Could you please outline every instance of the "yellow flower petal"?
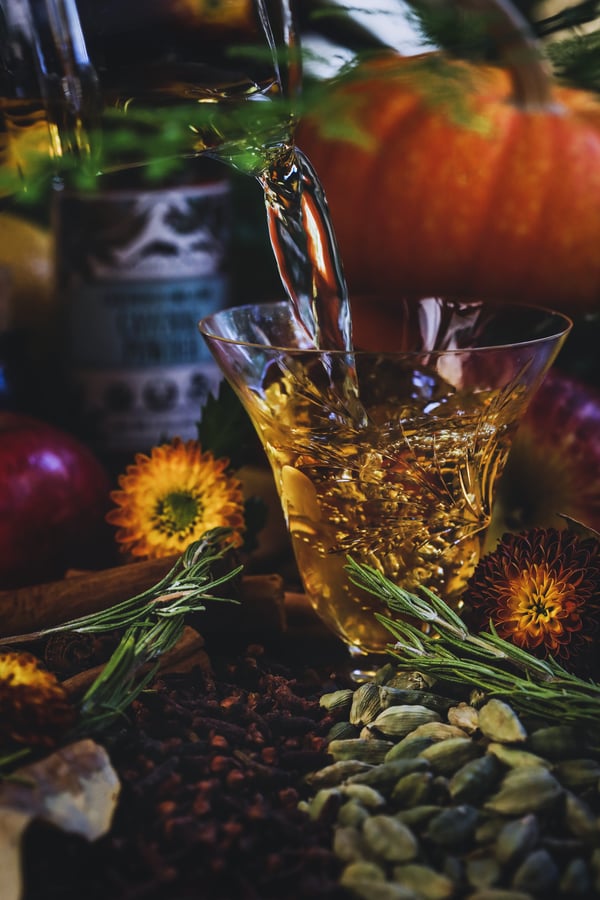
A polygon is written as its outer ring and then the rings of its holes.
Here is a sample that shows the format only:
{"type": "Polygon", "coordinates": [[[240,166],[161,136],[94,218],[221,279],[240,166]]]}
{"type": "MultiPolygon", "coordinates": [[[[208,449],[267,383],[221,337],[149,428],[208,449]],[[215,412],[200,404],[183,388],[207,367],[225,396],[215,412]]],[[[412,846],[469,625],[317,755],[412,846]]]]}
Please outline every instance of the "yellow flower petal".
{"type": "Polygon", "coordinates": [[[42,667],[41,663],[31,654],[24,652],[2,652],[0,656],[0,745],[6,741],[46,746],[51,746],[55,741],[75,720],[75,710],[70,702],[66,691],[53,674],[42,667]]]}
{"type": "Polygon", "coordinates": [[[210,451],[203,452],[197,441],[184,442],[177,438],[170,443],[154,447],[149,455],[137,454],[134,461],[119,478],[119,490],[112,491],[111,498],[117,506],[107,514],[107,521],[117,527],[115,538],[123,551],[140,558],[156,558],[182,553],[190,543],[214,528],[223,527],[231,529],[230,543],[234,546],[242,545],[244,527],[242,483],[228,472],[229,462],[226,458],[215,459],[210,451]]]}

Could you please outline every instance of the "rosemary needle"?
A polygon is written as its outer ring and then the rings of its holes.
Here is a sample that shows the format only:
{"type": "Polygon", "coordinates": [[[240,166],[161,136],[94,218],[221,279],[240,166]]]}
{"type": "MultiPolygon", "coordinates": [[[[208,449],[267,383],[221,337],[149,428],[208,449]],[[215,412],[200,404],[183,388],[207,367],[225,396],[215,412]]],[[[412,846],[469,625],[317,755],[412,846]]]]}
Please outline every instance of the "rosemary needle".
{"type": "Polygon", "coordinates": [[[426,588],[420,587],[420,594],[411,593],[396,585],[374,568],[349,559],[346,567],[351,582],[382,600],[390,611],[390,615],[376,614],[378,620],[396,641],[388,649],[401,669],[417,669],[423,673],[458,684],[483,689],[488,696],[501,696],[518,710],[543,719],[558,718],[586,728],[597,729],[600,718],[600,685],[580,678],[566,670],[553,659],[540,659],[498,636],[491,623],[489,633],[471,634],[463,621],[442,599],[426,588]]]}
{"type": "Polygon", "coordinates": [[[215,528],[190,544],[168,573],[155,585],[136,595],[102,610],[33,632],[2,638],[1,643],[5,645],[25,642],[64,632],[91,633],[102,633],[157,619],[206,610],[205,602],[239,602],[228,598],[215,596],[216,589],[239,574],[243,567],[238,566],[217,577],[213,576],[213,565],[223,558],[228,549],[225,540],[231,530],[224,528],[215,528]]]}
{"type": "Polygon", "coordinates": [[[157,669],[159,657],[174,647],[183,633],[186,614],[206,610],[205,601],[238,602],[229,598],[215,597],[214,590],[238,574],[242,567],[235,567],[214,578],[211,567],[223,557],[227,549],[224,539],[230,532],[226,529],[213,529],[197,541],[191,543],[167,575],[154,587],[107,610],[73,620],[49,631],[64,630],[85,633],[111,631],[125,627],[121,640],[102,671],[92,684],[81,701],[77,733],[99,730],[121,714],[151,681],[157,669]]]}
{"type": "MultiPolygon", "coordinates": [[[[190,544],[168,573],[157,584],[141,593],[104,610],[87,615],[29,634],[3,639],[2,643],[20,643],[62,632],[95,633],[122,631],[118,645],[79,703],[78,722],[66,737],[72,739],[100,731],[124,714],[125,710],[151,682],[158,668],[160,657],[175,646],[183,634],[186,614],[206,610],[206,602],[240,602],[231,598],[217,596],[216,590],[241,572],[242,566],[226,568],[223,574],[215,575],[213,570],[229,550],[227,539],[231,531],[226,528],[216,528],[190,544]]],[[[17,749],[9,748],[2,754],[0,747],[0,778],[4,777],[13,765],[33,752],[32,746],[17,749]]]]}

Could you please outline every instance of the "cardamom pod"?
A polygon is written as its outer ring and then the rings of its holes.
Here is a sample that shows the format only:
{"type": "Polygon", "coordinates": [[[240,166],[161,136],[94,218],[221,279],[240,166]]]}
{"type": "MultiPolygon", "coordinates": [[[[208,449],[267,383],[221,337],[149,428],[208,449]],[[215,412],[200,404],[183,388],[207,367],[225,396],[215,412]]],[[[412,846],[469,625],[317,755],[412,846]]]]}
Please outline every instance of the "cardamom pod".
{"type": "Polygon", "coordinates": [[[381,711],[374,720],[370,723],[369,727],[387,737],[400,738],[404,737],[418,727],[427,723],[440,722],[440,714],[424,706],[416,705],[399,705],[389,707],[381,711]]]}
{"type": "Polygon", "coordinates": [[[404,862],[414,859],[418,852],[418,841],[411,829],[397,818],[382,814],[378,814],[370,817],[363,823],[362,832],[366,845],[377,857],[388,862],[404,862]]]}
{"type": "Polygon", "coordinates": [[[527,733],[518,716],[508,704],[496,698],[492,698],[479,709],[479,728],[484,735],[491,740],[503,743],[512,743],[526,741],[527,733]]]}
{"type": "Polygon", "coordinates": [[[482,754],[482,748],[469,737],[456,737],[432,744],[421,752],[421,758],[426,759],[437,774],[452,775],[467,762],[482,754]]]}
{"type": "Polygon", "coordinates": [[[372,682],[366,682],[357,688],[354,692],[349,713],[349,720],[351,724],[358,725],[366,725],[373,721],[378,715],[382,709],[379,690],[378,686],[372,682]]]}
{"type": "Polygon", "coordinates": [[[504,813],[510,815],[522,815],[532,812],[537,812],[550,806],[564,793],[561,785],[547,769],[540,766],[534,767],[520,767],[509,770],[503,779],[497,792],[485,802],[484,809],[494,812],[504,813]]]}

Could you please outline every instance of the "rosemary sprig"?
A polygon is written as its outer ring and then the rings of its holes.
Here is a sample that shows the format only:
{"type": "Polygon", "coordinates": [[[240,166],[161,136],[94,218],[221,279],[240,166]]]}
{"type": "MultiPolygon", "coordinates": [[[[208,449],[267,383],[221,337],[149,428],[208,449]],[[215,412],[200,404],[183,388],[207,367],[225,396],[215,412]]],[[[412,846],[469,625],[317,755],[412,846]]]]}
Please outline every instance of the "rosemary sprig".
{"type": "Polygon", "coordinates": [[[154,678],[159,664],[159,658],[176,644],[183,633],[184,619],[182,615],[156,622],[153,626],[140,626],[127,629],[105,667],[81,699],[79,721],[71,736],[97,732],[121,715],[154,678]]]}
{"type": "Polygon", "coordinates": [[[442,599],[425,587],[421,587],[419,596],[397,586],[375,569],[349,559],[347,569],[350,579],[354,584],[382,600],[392,612],[410,620],[376,613],[376,617],[397,641],[388,650],[402,670],[417,668],[425,674],[457,684],[481,689],[489,696],[502,697],[520,712],[544,719],[558,719],[588,728],[597,729],[600,715],[600,685],[582,679],[566,670],[553,659],[539,659],[526,651],[500,638],[490,622],[490,633],[471,634],[463,621],[442,599]]]}
{"type": "Polygon", "coordinates": [[[191,543],[166,576],[154,587],[107,610],[85,616],[46,630],[45,634],[67,631],[94,633],[125,629],[120,641],[105,667],[89,688],[81,701],[76,732],[80,734],[100,730],[120,715],[147,686],[155,675],[160,657],[174,647],[183,633],[186,614],[206,610],[206,601],[238,603],[234,599],[215,596],[214,590],[237,575],[242,567],[235,567],[217,577],[213,577],[212,568],[225,554],[227,529],[219,528],[206,533],[200,540],[191,543]]]}
{"type": "Polygon", "coordinates": [[[65,632],[90,633],[101,633],[143,624],[152,625],[158,620],[206,610],[205,602],[238,602],[225,597],[214,596],[215,589],[238,575],[244,567],[238,566],[217,577],[213,577],[213,566],[222,559],[227,550],[225,540],[230,529],[216,528],[208,532],[200,539],[191,543],[167,574],[158,583],[133,597],[107,608],[30,633],[17,635],[2,639],[3,645],[26,642],[65,632]]]}
{"type": "MultiPolygon", "coordinates": [[[[156,673],[161,656],[173,648],[183,634],[186,614],[205,611],[207,602],[226,602],[238,604],[238,600],[216,595],[215,590],[239,574],[243,566],[231,567],[218,576],[213,574],[214,565],[223,559],[228,549],[226,539],[230,532],[228,528],[214,528],[200,539],[191,543],[164,578],[147,590],[108,609],[93,613],[29,634],[3,639],[3,644],[24,642],[62,632],[97,633],[124,630],[118,644],[108,661],[80,701],[78,722],[66,737],[72,739],[100,731],[124,713],[127,708],[150,683],[156,673]]],[[[32,755],[33,747],[25,746],[16,750],[12,748],[0,755],[0,777],[5,777],[15,763],[32,755]]]]}

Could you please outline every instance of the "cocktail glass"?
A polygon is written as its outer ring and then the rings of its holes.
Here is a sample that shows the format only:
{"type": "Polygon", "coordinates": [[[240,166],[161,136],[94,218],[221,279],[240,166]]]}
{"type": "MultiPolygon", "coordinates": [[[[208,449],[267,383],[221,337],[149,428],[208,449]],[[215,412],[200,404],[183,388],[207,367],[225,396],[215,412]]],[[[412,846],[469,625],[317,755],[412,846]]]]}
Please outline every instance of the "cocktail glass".
{"type": "Polygon", "coordinates": [[[570,331],[571,321],[562,314],[532,307],[493,306],[431,298],[399,303],[395,332],[385,334],[386,350],[360,349],[351,354],[317,349],[288,302],[248,305],[221,311],[200,321],[199,327],[217,363],[249,414],[270,462],[299,571],[308,600],[322,621],[347,644],[362,674],[383,655],[391,641],[390,633],[376,620],[375,612],[386,612],[377,598],[357,588],[347,577],[348,558],[376,568],[395,583],[411,591],[423,584],[440,595],[458,611],[467,582],[479,559],[490,519],[496,484],[504,466],[515,430],[530,400],[570,331]],[[351,391],[338,381],[351,378],[351,391]],[[357,403],[346,402],[357,391],[357,403]]]}

